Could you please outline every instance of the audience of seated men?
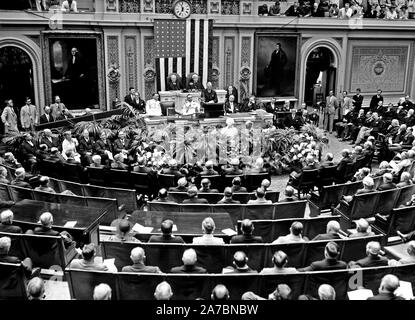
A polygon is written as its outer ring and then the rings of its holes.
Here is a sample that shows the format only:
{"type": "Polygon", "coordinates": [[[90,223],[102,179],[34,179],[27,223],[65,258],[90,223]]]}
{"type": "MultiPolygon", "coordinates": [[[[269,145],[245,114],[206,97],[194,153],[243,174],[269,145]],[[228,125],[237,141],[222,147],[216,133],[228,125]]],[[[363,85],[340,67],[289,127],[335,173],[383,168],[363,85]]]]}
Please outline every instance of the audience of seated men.
{"type": "Polygon", "coordinates": [[[380,243],[375,241],[371,241],[366,244],[366,253],[368,255],[364,258],[360,259],[356,261],[350,261],[348,265],[351,268],[368,267],[387,266],[389,260],[385,257],[381,255],[381,248],[380,243]]]}
{"type": "Polygon", "coordinates": [[[295,195],[295,189],[291,186],[288,185],[285,189],[284,192],[284,199],[282,199],[278,202],[280,203],[289,202],[297,201],[298,199],[295,195]]]}
{"type": "Polygon", "coordinates": [[[135,235],[131,233],[131,224],[128,220],[124,219],[121,219],[117,225],[116,230],[116,234],[109,237],[108,241],[127,242],[138,242],[136,243],[142,242],[133,236],[135,235]]]}
{"type": "Polygon", "coordinates": [[[350,234],[349,237],[350,238],[358,238],[371,236],[375,235],[375,233],[371,231],[371,228],[367,220],[363,218],[360,218],[360,219],[356,221],[356,232],[350,234]]]}
{"type": "Polygon", "coordinates": [[[334,220],[332,220],[328,222],[326,228],[326,233],[322,234],[319,234],[312,239],[312,241],[325,240],[331,240],[340,239],[342,238],[339,233],[340,229],[341,230],[339,222],[334,220]]]}
{"type": "Polygon", "coordinates": [[[15,172],[15,179],[11,181],[11,185],[24,188],[31,188],[30,184],[25,180],[26,176],[26,172],[24,168],[17,168],[15,172]]]}
{"type": "Polygon", "coordinates": [[[255,193],[256,199],[254,200],[249,200],[247,204],[271,204],[272,202],[271,200],[267,200],[265,197],[265,191],[260,187],[256,189],[255,193]]]}
{"type": "Polygon", "coordinates": [[[190,186],[187,192],[188,198],[183,200],[183,204],[207,204],[209,203],[207,199],[202,198],[198,198],[198,191],[196,186],[190,186]]]}
{"type": "Polygon", "coordinates": [[[188,187],[187,186],[188,182],[186,178],[185,177],[181,177],[177,182],[177,187],[171,187],[170,186],[169,191],[178,192],[186,192],[188,191],[188,187]]]}
{"type": "Polygon", "coordinates": [[[231,188],[233,193],[246,193],[247,191],[247,189],[240,184],[242,184],[241,179],[240,177],[235,177],[232,181],[232,186],[231,188]]]}
{"type": "Polygon", "coordinates": [[[43,300],[46,298],[45,291],[45,281],[39,277],[34,277],[28,282],[27,287],[28,300],[43,300]]]}
{"type": "Polygon", "coordinates": [[[247,263],[248,263],[248,258],[245,253],[241,251],[238,251],[234,253],[233,258],[233,266],[229,266],[223,269],[222,273],[227,274],[253,273],[257,273],[257,271],[250,268],[247,263]]]}
{"type": "Polygon", "coordinates": [[[197,255],[195,250],[193,249],[189,249],[185,250],[182,257],[183,265],[181,266],[174,267],[169,271],[172,273],[197,274],[203,274],[207,273],[206,269],[198,266],[196,266],[197,259],[197,255]]]}
{"type": "Polygon", "coordinates": [[[33,268],[33,264],[31,259],[28,257],[26,258],[22,261],[17,257],[9,254],[11,246],[11,238],[10,238],[6,236],[0,238],[0,262],[2,263],[6,263],[21,264],[23,267],[26,278],[30,278],[39,274],[40,270],[39,268],[33,268]]]}
{"type": "Polygon", "coordinates": [[[235,200],[233,199],[233,195],[232,188],[230,187],[226,187],[224,191],[224,197],[216,203],[219,204],[240,204],[240,202],[239,200],[235,200]]]}
{"type": "Polygon", "coordinates": [[[69,266],[72,269],[93,270],[98,271],[109,271],[109,268],[103,263],[97,260],[99,260],[100,259],[95,259],[96,255],[96,251],[95,244],[91,243],[87,244],[85,244],[82,249],[82,259],[78,259],[78,258],[72,260],[69,266]]]}
{"type": "Polygon", "coordinates": [[[93,293],[93,300],[98,300],[96,301],[105,300],[111,300],[112,296],[112,290],[110,286],[104,283],[102,283],[95,286],[93,293]]]}
{"type": "Polygon", "coordinates": [[[173,294],[170,284],[165,281],[164,281],[157,285],[157,286],[154,293],[154,298],[157,300],[163,301],[164,300],[169,300],[172,298],[173,294]]]}
{"type": "Polygon", "coordinates": [[[340,254],[339,247],[335,242],[328,242],[325,247],[324,254],[325,258],[323,260],[312,262],[308,267],[297,269],[302,272],[311,271],[335,270],[340,269],[346,269],[347,265],[345,261],[338,260],[339,252],[340,254]]]}
{"type": "Polygon", "coordinates": [[[292,267],[286,267],[286,266],[288,262],[288,257],[286,253],[280,250],[275,252],[272,258],[272,261],[274,266],[270,268],[265,268],[259,273],[262,274],[272,274],[289,273],[293,273],[297,272],[297,269],[292,267]]]}
{"type": "Polygon", "coordinates": [[[203,220],[202,224],[202,228],[203,236],[193,238],[193,244],[210,245],[219,245],[224,244],[223,238],[216,237],[215,238],[213,234],[216,228],[214,220],[210,217],[208,217],[203,220]]]}
{"type": "Polygon", "coordinates": [[[161,229],[162,235],[152,235],[150,238],[148,242],[151,243],[184,243],[184,240],[179,236],[173,235],[173,228],[174,224],[172,220],[168,219],[165,219],[161,224],[161,229]]]}
{"type": "Polygon", "coordinates": [[[396,295],[395,292],[400,286],[400,284],[399,280],[395,275],[387,274],[382,278],[380,286],[378,290],[378,294],[372,297],[367,298],[367,300],[404,300],[403,298],[396,295]]]}
{"type": "Polygon", "coordinates": [[[285,236],[279,236],[275,241],[274,239],[273,244],[280,244],[296,242],[306,242],[308,241],[307,237],[303,237],[302,235],[303,231],[303,226],[302,222],[294,221],[291,225],[289,234],[285,236]]]}
{"type": "Polygon", "coordinates": [[[22,233],[22,231],[21,227],[13,225],[13,221],[14,215],[12,211],[10,210],[5,210],[0,213],[0,232],[11,233],[22,233]]]}
{"type": "Polygon", "coordinates": [[[230,241],[231,244],[253,243],[263,243],[263,240],[261,236],[254,236],[253,233],[254,229],[254,225],[252,221],[248,219],[244,219],[241,223],[241,228],[242,234],[233,236],[230,241]]]}
{"type": "Polygon", "coordinates": [[[164,168],[162,171],[162,174],[165,174],[174,175],[176,180],[182,177],[183,176],[179,169],[178,168],[178,164],[176,160],[172,159],[173,160],[170,160],[168,164],[168,168],[164,168]]]}
{"type": "Polygon", "coordinates": [[[384,191],[394,189],[397,187],[395,183],[393,183],[393,177],[391,173],[385,173],[382,177],[382,182],[377,189],[379,191],[384,191]]]}
{"type": "Polygon", "coordinates": [[[154,266],[146,266],[145,263],[146,256],[145,255],[144,249],[140,247],[135,248],[131,250],[130,258],[133,263],[133,264],[129,266],[125,266],[122,268],[122,272],[148,273],[162,273],[159,268],[160,267],[154,266]]]}

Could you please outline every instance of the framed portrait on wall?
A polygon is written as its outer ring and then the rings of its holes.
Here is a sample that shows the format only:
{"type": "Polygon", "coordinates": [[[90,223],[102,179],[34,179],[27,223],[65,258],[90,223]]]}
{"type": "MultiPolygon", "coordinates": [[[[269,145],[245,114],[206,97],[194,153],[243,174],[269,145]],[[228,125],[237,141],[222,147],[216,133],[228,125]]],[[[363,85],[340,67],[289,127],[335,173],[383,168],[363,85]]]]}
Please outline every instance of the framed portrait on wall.
{"type": "Polygon", "coordinates": [[[72,109],[99,108],[106,109],[105,102],[105,83],[103,73],[103,53],[102,37],[100,33],[71,33],[45,32],[42,34],[43,40],[43,53],[44,63],[46,103],[50,104],[54,102],[54,97],[58,95],[68,109],[72,109]]]}
{"type": "Polygon", "coordinates": [[[257,32],[255,36],[255,70],[254,85],[255,95],[259,97],[282,97],[297,96],[298,85],[299,65],[300,35],[295,33],[265,32],[257,32]]]}

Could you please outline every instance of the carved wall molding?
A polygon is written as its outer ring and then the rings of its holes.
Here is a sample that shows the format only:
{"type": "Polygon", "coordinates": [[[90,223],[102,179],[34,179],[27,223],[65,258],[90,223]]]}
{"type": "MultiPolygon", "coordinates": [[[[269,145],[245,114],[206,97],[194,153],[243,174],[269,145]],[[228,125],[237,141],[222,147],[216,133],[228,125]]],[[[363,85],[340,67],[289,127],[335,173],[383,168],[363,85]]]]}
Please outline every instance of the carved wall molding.
{"type": "Polygon", "coordinates": [[[143,10],[142,11],[146,13],[153,12],[154,12],[155,7],[154,4],[154,0],[141,0],[143,1],[142,6],[143,10]]]}
{"type": "Polygon", "coordinates": [[[221,0],[221,11],[222,15],[239,15],[240,13],[240,0],[221,0]]]}
{"type": "Polygon", "coordinates": [[[125,44],[125,59],[126,81],[126,87],[132,87],[137,88],[137,48],[137,43],[136,36],[125,36],[124,40],[125,44]]]}
{"type": "Polygon", "coordinates": [[[224,40],[224,55],[225,59],[224,64],[225,86],[232,85],[234,84],[234,68],[235,44],[235,38],[233,37],[225,37],[224,40]]]}
{"type": "Polygon", "coordinates": [[[250,92],[250,87],[249,85],[251,80],[252,72],[251,60],[252,56],[251,50],[252,44],[252,37],[248,36],[244,36],[241,38],[240,61],[240,72],[239,70],[240,77],[239,82],[240,80],[240,101],[249,96],[250,92]]]}
{"type": "Polygon", "coordinates": [[[152,94],[156,89],[156,82],[155,84],[156,77],[155,66],[154,43],[154,37],[144,37],[144,64],[143,68],[144,72],[143,71],[144,81],[144,97],[146,100],[151,99],[152,94]]]}
{"type": "MultiPolygon", "coordinates": [[[[107,67],[108,71],[106,72],[108,77],[111,70],[115,66],[118,68],[120,60],[119,55],[119,37],[115,35],[109,35],[106,37],[107,41],[107,59],[108,63],[107,67]]],[[[120,77],[114,81],[109,81],[109,95],[108,93],[109,99],[108,104],[111,105],[113,101],[120,98],[120,77]]]]}
{"type": "Polygon", "coordinates": [[[252,15],[253,13],[253,3],[250,1],[242,1],[241,4],[241,13],[244,15],[252,15]]]}
{"type": "Polygon", "coordinates": [[[211,0],[208,5],[209,5],[209,13],[212,14],[219,14],[221,11],[221,5],[220,1],[215,1],[211,0]]]}
{"type": "Polygon", "coordinates": [[[106,0],[106,11],[111,12],[116,12],[118,11],[117,4],[117,0],[106,0]]]}
{"type": "Polygon", "coordinates": [[[219,77],[220,73],[219,64],[219,44],[220,38],[218,37],[213,37],[212,44],[212,70],[211,81],[214,88],[218,88],[219,86],[219,77]]]}
{"type": "Polygon", "coordinates": [[[139,13],[141,12],[140,8],[141,10],[140,0],[118,0],[119,2],[119,12],[124,13],[139,13]]]}

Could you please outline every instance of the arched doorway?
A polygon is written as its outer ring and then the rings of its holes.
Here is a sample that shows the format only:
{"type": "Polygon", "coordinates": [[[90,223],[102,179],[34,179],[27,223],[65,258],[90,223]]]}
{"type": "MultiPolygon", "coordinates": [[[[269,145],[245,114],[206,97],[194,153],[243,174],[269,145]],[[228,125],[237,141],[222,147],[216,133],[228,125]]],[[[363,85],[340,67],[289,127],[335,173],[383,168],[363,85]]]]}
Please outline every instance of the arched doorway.
{"type": "Polygon", "coordinates": [[[15,46],[5,46],[0,48],[0,100],[1,108],[3,108],[3,104],[6,99],[12,99],[14,102],[15,108],[19,108],[24,105],[26,97],[30,97],[33,104],[37,103],[34,91],[33,66],[32,61],[27,52],[20,48],[15,46]]]}
{"type": "Polygon", "coordinates": [[[307,106],[314,106],[319,102],[324,100],[330,90],[334,90],[336,95],[336,67],[334,53],[326,47],[320,46],[312,50],[308,56],[306,62],[306,72],[304,92],[304,101],[307,106]]]}

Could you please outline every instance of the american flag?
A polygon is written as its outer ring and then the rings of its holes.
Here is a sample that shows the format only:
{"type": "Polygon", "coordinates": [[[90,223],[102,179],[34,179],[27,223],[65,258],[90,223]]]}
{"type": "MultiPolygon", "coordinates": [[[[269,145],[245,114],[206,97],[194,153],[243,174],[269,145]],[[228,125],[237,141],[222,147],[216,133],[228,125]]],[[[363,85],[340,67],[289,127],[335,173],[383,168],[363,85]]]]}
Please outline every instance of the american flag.
{"type": "Polygon", "coordinates": [[[186,78],[189,74],[194,72],[198,74],[204,86],[210,77],[212,66],[212,39],[213,21],[201,19],[189,19],[187,20],[155,20],[154,27],[157,86],[158,90],[162,91],[166,90],[167,77],[172,73],[176,73],[180,75],[183,81],[183,85],[186,86],[186,78]]]}

